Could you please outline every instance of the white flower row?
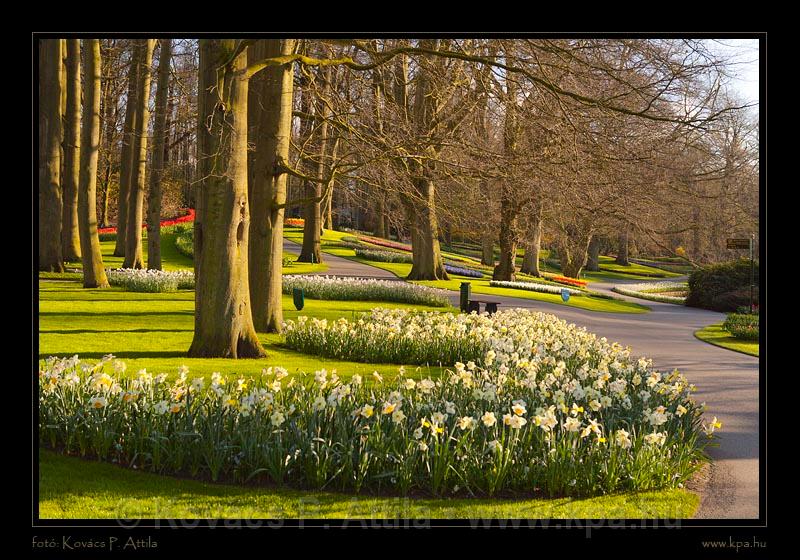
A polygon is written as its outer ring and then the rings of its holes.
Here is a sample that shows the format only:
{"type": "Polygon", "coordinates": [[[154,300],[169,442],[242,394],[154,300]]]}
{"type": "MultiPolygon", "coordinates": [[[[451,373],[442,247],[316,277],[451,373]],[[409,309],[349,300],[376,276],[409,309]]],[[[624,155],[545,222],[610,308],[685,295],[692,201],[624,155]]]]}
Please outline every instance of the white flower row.
{"type": "Polygon", "coordinates": [[[39,432],[42,444],[159,472],[248,481],[265,479],[274,483],[352,491],[389,489],[404,493],[422,490],[436,496],[465,489],[470,494],[539,490],[554,495],[587,495],[679,485],[691,475],[703,453],[702,429],[709,435],[722,426],[716,419],[702,427],[702,408],[689,396],[695,388],[677,371],[667,374],[654,369],[649,359],[631,357],[629,350],[549,315],[522,310],[502,311],[491,316],[376,309],[371,316],[354,321],[287,323],[287,330],[314,329],[323,335],[341,333],[326,340],[332,346],[355,336],[354,344],[391,345],[394,339],[444,344],[463,343],[463,358],[440,376],[408,375],[401,366],[398,377],[348,375],[326,370],[292,376],[283,368],[272,367],[250,378],[190,377],[184,366],[172,382],[144,371],[125,373],[125,364],[109,355],[98,363],[83,363],[76,358],[47,360],[39,372],[39,432]]]}
{"type": "Polygon", "coordinates": [[[664,295],[658,292],[667,291],[682,291],[687,290],[687,285],[684,283],[665,281],[659,282],[647,282],[632,284],[616,285],[612,290],[618,293],[629,296],[663,303],[684,304],[686,297],[664,295]]]}
{"type": "Polygon", "coordinates": [[[283,280],[283,293],[291,294],[294,287],[303,289],[306,297],[313,299],[360,301],[381,301],[407,303],[443,307],[450,305],[448,291],[401,281],[383,280],[362,278],[310,275],[284,275],[283,280]]]}
{"type": "Polygon", "coordinates": [[[582,291],[576,289],[531,282],[511,281],[502,281],[492,280],[490,282],[490,286],[496,287],[517,289],[552,294],[561,294],[562,290],[567,290],[572,295],[578,296],[585,295],[582,291]]]}
{"type": "Polygon", "coordinates": [[[126,291],[145,292],[169,292],[181,289],[192,289],[196,286],[193,271],[187,270],[168,271],[145,269],[108,269],[107,274],[109,282],[112,286],[122,286],[126,291]]]}

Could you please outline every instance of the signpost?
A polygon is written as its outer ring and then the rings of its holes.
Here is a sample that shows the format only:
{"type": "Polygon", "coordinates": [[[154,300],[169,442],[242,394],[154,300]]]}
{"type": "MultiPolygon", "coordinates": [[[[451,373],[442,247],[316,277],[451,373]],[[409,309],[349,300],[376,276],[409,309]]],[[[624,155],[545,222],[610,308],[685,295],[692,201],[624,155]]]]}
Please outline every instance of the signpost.
{"type": "Polygon", "coordinates": [[[754,308],[754,234],[751,234],[751,238],[727,238],[726,243],[727,249],[749,250],[749,254],[751,267],[750,274],[750,311],[753,312],[754,308]]]}

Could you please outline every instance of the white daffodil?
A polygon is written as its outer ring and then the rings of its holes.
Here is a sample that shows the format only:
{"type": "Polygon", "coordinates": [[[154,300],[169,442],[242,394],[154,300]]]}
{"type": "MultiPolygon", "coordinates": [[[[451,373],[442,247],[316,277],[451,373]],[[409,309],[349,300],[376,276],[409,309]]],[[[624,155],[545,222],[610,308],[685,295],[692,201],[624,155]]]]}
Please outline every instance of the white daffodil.
{"type": "Polygon", "coordinates": [[[497,421],[497,419],[494,412],[485,412],[481,419],[485,427],[491,427],[495,425],[497,421]]]}

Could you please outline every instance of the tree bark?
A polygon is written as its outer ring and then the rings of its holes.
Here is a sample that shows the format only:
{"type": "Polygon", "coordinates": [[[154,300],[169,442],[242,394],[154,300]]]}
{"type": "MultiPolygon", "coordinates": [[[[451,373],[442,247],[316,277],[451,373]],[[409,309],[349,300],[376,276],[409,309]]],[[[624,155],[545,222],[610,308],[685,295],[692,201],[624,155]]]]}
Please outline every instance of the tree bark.
{"type": "Polygon", "coordinates": [[[600,240],[598,236],[595,235],[591,237],[588,249],[588,255],[587,259],[586,270],[596,272],[600,270],[599,265],[600,244],[600,240]]]}
{"type": "Polygon", "coordinates": [[[81,85],[80,66],[80,39],[67,39],[66,44],[67,57],[66,72],[66,106],[64,122],[64,160],[62,222],[62,246],[63,260],[71,262],[81,261],[81,249],[78,228],[78,194],[80,147],[80,124],[81,120],[80,105],[81,101],[80,92],[81,85]]]}
{"type": "Polygon", "coordinates": [[[589,244],[593,233],[590,226],[584,223],[581,227],[575,226],[568,228],[567,235],[563,241],[559,252],[562,274],[567,277],[578,278],[587,261],[589,244]]]}
{"type": "Polygon", "coordinates": [[[150,70],[155,41],[151,39],[144,39],[140,47],[139,66],[137,73],[138,79],[136,97],[137,103],[134,130],[134,141],[132,153],[130,179],[128,194],[125,258],[122,267],[139,269],[144,267],[142,251],[142,238],[143,204],[145,185],[149,112],[149,101],[151,74],[150,70]]]}
{"type": "Polygon", "coordinates": [[[482,249],[481,264],[494,267],[495,263],[494,254],[494,241],[493,236],[487,233],[481,237],[481,247],[482,249]]]}
{"type": "Polygon", "coordinates": [[[117,209],[117,228],[114,256],[125,256],[126,246],[126,239],[128,198],[133,164],[133,156],[135,140],[134,135],[134,127],[136,120],[136,111],[137,103],[136,99],[138,79],[138,54],[139,48],[136,44],[132,49],[128,77],[128,83],[122,141],[117,209]]]}
{"type": "Polygon", "coordinates": [[[525,245],[525,252],[521,269],[521,272],[540,278],[541,274],[539,267],[539,257],[541,249],[542,223],[542,205],[538,204],[531,218],[530,236],[525,245]]]}
{"type": "Polygon", "coordinates": [[[166,138],[169,132],[166,127],[167,115],[167,100],[169,88],[171,52],[172,47],[171,39],[161,39],[161,44],[155,106],[154,136],[149,184],[147,220],[148,240],[148,254],[147,269],[162,269],[160,229],[162,196],[161,184],[164,165],[166,138]]]}
{"type": "Polygon", "coordinates": [[[619,234],[618,244],[619,244],[617,257],[615,262],[620,265],[629,266],[628,253],[629,233],[627,227],[619,234]]]}
{"type": "Polygon", "coordinates": [[[500,255],[499,261],[493,272],[493,279],[504,281],[516,281],[516,273],[517,233],[518,212],[517,205],[504,194],[501,201],[501,216],[499,241],[500,255]]]}
{"type": "Polygon", "coordinates": [[[88,288],[102,288],[109,287],[104,267],[97,227],[96,196],[97,169],[99,153],[100,131],[100,101],[102,66],[99,39],[85,39],[83,56],[84,74],[83,94],[84,104],[79,170],[78,208],[79,212],[79,236],[81,249],[83,272],[83,287],[88,288]]]}
{"type": "Polygon", "coordinates": [[[438,226],[435,203],[435,192],[433,180],[425,175],[413,181],[417,195],[410,205],[409,216],[411,234],[412,254],[412,267],[407,279],[412,280],[445,280],[449,279],[442,260],[438,235],[438,226]]]}
{"type": "Polygon", "coordinates": [[[59,272],[63,271],[61,239],[62,200],[60,169],[62,132],[61,105],[61,90],[63,86],[62,65],[62,39],[46,39],[40,41],[39,126],[40,151],[39,172],[39,270],[59,272]]]}
{"type": "Polygon", "coordinates": [[[108,227],[109,223],[108,216],[109,212],[110,192],[111,182],[113,171],[114,133],[116,126],[118,95],[114,86],[114,81],[107,79],[103,85],[103,90],[102,104],[103,116],[102,125],[103,125],[101,141],[105,148],[105,157],[102,187],[102,201],[100,207],[100,227],[108,227]]]}
{"type": "MultiPolygon", "coordinates": [[[[263,332],[281,332],[283,322],[282,303],[282,279],[283,227],[288,175],[278,169],[280,162],[288,161],[291,138],[293,99],[293,65],[268,67],[260,73],[255,87],[258,95],[256,147],[250,193],[253,220],[250,225],[250,259],[249,278],[251,298],[253,303],[253,318],[256,328],[263,332]]],[[[296,41],[292,39],[269,39],[259,41],[253,48],[256,54],[266,57],[293,53],[296,41]]]]}
{"type": "Polygon", "coordinates": [[[237,40],[200,39],[197,147],[198,170],[201,178],[196,194],[196,215],[194,239],[195,287],[195,329],[189,355],[195,357],[252,358],[266,355],[254,330],[250,301],[248,262],[250,216],[247,189],[247,142],[248,82],[245,72],[247,61],[245,52],[236,53],[237,40]]]}

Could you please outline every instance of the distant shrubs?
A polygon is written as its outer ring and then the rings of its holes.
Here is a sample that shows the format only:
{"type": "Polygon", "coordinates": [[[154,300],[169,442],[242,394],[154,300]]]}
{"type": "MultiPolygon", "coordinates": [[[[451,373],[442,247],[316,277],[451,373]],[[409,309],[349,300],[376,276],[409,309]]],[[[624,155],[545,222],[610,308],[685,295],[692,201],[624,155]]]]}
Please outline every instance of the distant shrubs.
{"type": "MultiPolygon", "coordinates": [[[[745,259],[740,260],[712,265],[705,268],[696,270],[690,275],[688,283],[689,293],[686,302],[687,306],[703,308],[724,312],[734,311],[741,306],[750,305],[750,261],[745,259]]],[[[755,278],[754,303],[758,303],[758,263],[756,263],[755,278]]]]}
{"type": "Polygon", "coordinates": [[[186,226],[177,226],[175,230],[176,235],[175,240],[175,245],[176,249],[179,253],[188,257],[193,258],[193,228],[186,226]]]}
{"type": "Polygon", "coordinates": [[[736,313],[730,313],[723,324],[722,328],[730,333],[736,338],[744,340],[755,341],[759,341],[759,315],[748,313],[744,314],[736,313]]]}

